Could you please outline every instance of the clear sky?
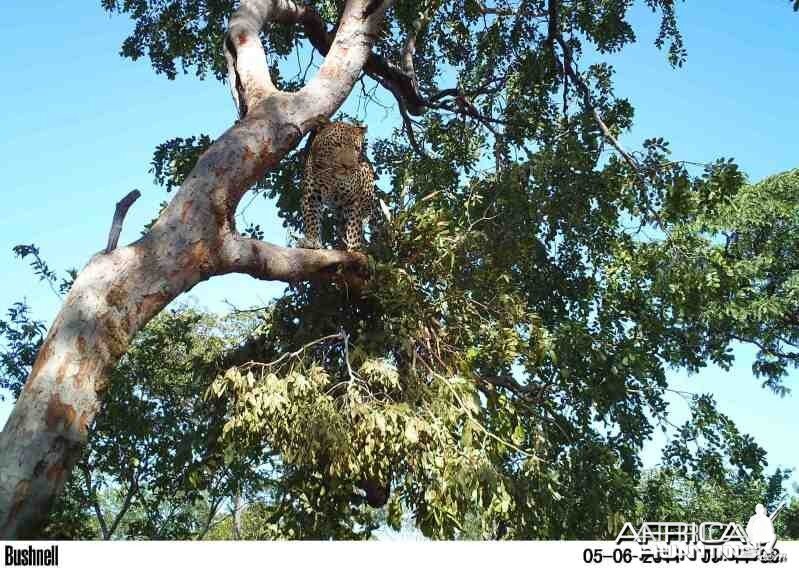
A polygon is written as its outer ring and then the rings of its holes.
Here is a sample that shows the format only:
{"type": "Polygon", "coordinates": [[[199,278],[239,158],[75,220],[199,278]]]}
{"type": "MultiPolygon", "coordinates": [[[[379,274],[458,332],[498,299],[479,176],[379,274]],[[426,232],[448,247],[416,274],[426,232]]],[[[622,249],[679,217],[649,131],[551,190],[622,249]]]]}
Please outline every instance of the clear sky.
{"type": "MultiPolygon", "coordinates": [[[[79,268],[104,246],[115,202],[134,187],[144,194],[129,212],[120,242],[131,242],[169,196],[153,184],[149,165],[155,146],[169,138],[204,133],[217,136],[234,121],[234,108],[226,87],[212,80],[202,82],[187,76],[172,82],[153,73],[147,61],[133,62],[119,58],[119,46],[131,27],[128,19],[107,16],[97,1],[51,0],[47,3],[13,0],[4,2],[4,17],[0,22],[0,72],[3,78],[0,106],[3,110],[0,162],[0,311],[24,297],[33,308],[36,317],[50,322],[61,302],[45,285],[36,283],[27,265],[15,259],[10,249],[18,243],[36,243],[54,269],[79,268]]],[[[652,46],[659,21],[643,7],[636,8],[634,19],[640,42],[611,59],[617,68],[617,93],[628,97],[636,109],[635,131],[623,139],[632,148],[646,137],[661,136],[671,141],[675,158],[703,162],[722,156],[735,158],[752,180],[799,166],[797,95],[799,91],[799,15],[792,12],[788,0],[690,0],[677,6],[689,54],[685,67],[672,71],[663,55],[652,46]]],[[[670,375],[677,388],[714,393],[721,409],[769,451],[770,466],[799,467],[795,436],[799,434],[798,395],[781,399],[761,388],[751,373],[752,349],[738,347],[735,367],[727,373],[713,367],[690,377],[677,370],[670,375]]],[[[226,299],[239,306],[265,302],[283,289],[280,284],[258,282],[243,276],[228,276],[200,284],[189,295],[203,307],[224,311],[226,299]]],[[[287,236],[270,204],[258,198],[243,216],[262,225],[268,240],[285,244],[287,236]]],[[[383,133],[398,117],[373,106],[366,118],[370,134],[383,133]]],[[[657,461],[661,440],[646,448],[646,463],[657,461]]],[[[674,401],[675,423],[685,415],[685,404],[674,401]]],[[[8,403],[0,403],[0,426],[8,415],[8,403]]],[[[796,373],[787,384],[798,385],[796,373]]],[[[357,116],[354,104],[347,109],[357,116]]]]}

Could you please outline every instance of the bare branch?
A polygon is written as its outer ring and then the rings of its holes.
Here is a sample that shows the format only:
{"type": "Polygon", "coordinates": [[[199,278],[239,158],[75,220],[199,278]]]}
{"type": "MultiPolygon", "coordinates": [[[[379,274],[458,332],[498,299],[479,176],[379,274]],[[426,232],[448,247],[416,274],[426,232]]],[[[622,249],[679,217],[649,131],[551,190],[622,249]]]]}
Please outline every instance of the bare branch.
{"type": "Polygon", "coordinates": [[[117,202],[109,234],[107,245],[105,252],[107,254],[116,249],[123,225],[125,217],[129,209],[132,205],[141,195],[140,191],[135,189],[130,192],[118,202],[117,202]]]}
{"type": "Polygon", "coordinates": [[[378,82],[394,95],[403,121],[403,127],[406,133],[411,146],[420,157],[426,157],[427,155],[423,147],[417,141],[413,128],[413,121],[410,116],[405,99],[402,94],[397,91],[397,87],[393,84],[387,81],[382,78],[378,78],[378,82]]]}
{"type": "Polygon", "coordinates": [[[241,540],[242,535],[241,530],[241,524],[243,508],[242,501],[240,493],[236,493],[234,500],[234,505],[232,509],[233,520],[233,524],[234,540],[241,540]]]}
{"type": "Polygon", "coordinates": [[[329,280],[339,274],[349,285],[360,286],[365,279],[365,272],[367,265],[366,256],[360,252],[335,250],[292,248],[279,246],[239,235],[231,235],[226,239],[222,252],[222,272],[245,273],[260,279],[294,282],[310,279],[322,279],[329,280]]]}
{"type": "Polygon", "coordinates": [[[344,345],[344,357],[350,381],[354,381],[354,376],[353,371],[351,365],[349,351],[349,335],[342,326],[339,335],[343,341],[344,345]]]}
{"type": "Polygon", "coordinates": [[[267,363],[249,362],[238,366],[247,367],[273,368],[287,360],[295,359],[301,355],[307,350],[312,347],[329,341],[336,340],[338,341],[343,340],[345,341],[349,338],[343,330],[339,333],[327,335],[312,341],[305,344],[295,351],[282,354],[279,358],[267,363]]]}
{"type": "Polygon", "coordinates": [[[99,524],[103,539],[109,540],[110,536],[106,522],[99,504],[96,489],[92,484],[91,473],[87,464],[82,462],[79,467],[83,473],[85,481],[94,511],[99,524]]]}
{"type": "Polygon", "coordinates": [[[196,540],[203,540],[209,531],[212,525],[214,519],[218,511],[219,507],[221,503],[224,498],[220,496],[211,506],[209,509],[209,513],[203,528],[200,533],[196,536],[196,540]]]}
{"type": "Polygon", "coordinates": [[[478,378],[478,382],[490,385],[504,388],[523,398],[529,398],[532,393],[540,390],[540,387],[533,385],[524,386],[520,384],[510,375],[497,375],[478,378]]]}
{"type": "Polygon", "coordinates": [[[432,104],[446,97],[456,97],[463,96],[471,98],[475,98],[484,95],[488,95],[497,93],[503,89],[508,80],[508,74],[487,78],[479,87],[468,89],[464,89],[459,87],[443,89],[428,97],[428,102],[432,104]]]}
{"type": "Polygon", "coordinates": [[[131,478],[128,490],[124,502],[108,530],[108,538],[110,539],[113,534],[116,530],[122,519],[129,509],[134,496],[135,496],[139,489],[138,478],[139,474],[137,470],[134,469],[131,474],[131,478]]]}
{"type": "Polygon", "coordinates": [[[640,165],[636,159],[628,152],[623,147],[604,122],[597,108],[594,104],[587,86],[581,76],[574,70],[571,59],[571,54],[565,41],[560,37],[558,37],[558,42],[564,50],[565,55],[564,62],[564,68],[568,76],[576,86],[582,97],[584,106],[591,111],[604,136],[619,154],[636,172],[640,171],[640,165]]]}

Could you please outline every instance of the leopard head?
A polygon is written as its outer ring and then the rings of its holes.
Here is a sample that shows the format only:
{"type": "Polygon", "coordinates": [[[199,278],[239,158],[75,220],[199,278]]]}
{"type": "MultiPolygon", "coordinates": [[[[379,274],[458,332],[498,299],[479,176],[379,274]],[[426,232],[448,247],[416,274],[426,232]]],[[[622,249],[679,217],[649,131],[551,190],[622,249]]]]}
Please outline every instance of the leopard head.
{"type": "Polygon", "coordinates": [[[362,154],[364,148],[367,129],[367,126],[363,125],[356,124],[348,125],[350,130],[352,142],[359,155],[362,154]]]}

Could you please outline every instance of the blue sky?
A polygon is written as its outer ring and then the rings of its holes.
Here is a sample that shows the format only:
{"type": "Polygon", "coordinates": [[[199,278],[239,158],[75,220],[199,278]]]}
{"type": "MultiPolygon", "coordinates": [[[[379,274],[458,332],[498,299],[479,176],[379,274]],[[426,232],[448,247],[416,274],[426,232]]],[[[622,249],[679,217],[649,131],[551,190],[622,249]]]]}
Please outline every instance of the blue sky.
{"type": "MultiPolygon", "coordinates": [[[[0,143],[2,195],[0,227],[0,311],[24,296],[39,319],[51,320],[61,302],[45,285],[36,283],[28,267],[14,258],[10,248],[19,243],[36,243],[54,269],[81,268],[92,254],[104,247],[115,202],[134,187],[144,194],[128,214],[121,242],[134,240],[168,195],[153,184],[149,164],[155,146],[169,138],[204,133],[217,136],[234,121],[234,107],[225,85],[184,76],[173,82],[154,74],[146,61],[133,63],[118,56],[119,46],[131,27],[127,19],[107,16],[96,1],[53,0],[43,3],[18,0],[6,3],[0,26],[0,66],[4,87],[0,94],[0,106],[4,111],[0,143]]],[[[703,162],[722,156],[735,158],[752,180],[799,166],[795,137],[799,131],[799,116],[794,109],[799,88],[799,15],[793,13],[787,0],[691,0],[678,6],[689,55],[683,69],[671,70],[663,54],[652,47],[659,21],[641,6],[633,13],[640,42],[611,59],[617,70],[617,92],[629,98],[636,110],[635,130],[623,139],[630,148],[651,135],[669,139],[675,158],[703,162]]],[[[796,394],[781,399],[761,388],[751,373],[752,349],[738,346],[735,366],[728,373],[713,367],[691,377],[677,370],[669,376],[677,388],[714,394],[722,409],[769,451],[770,466],[799,467],[794,437],[799,433],[796,394]]],[[[209,310],[225,310],[225,299],[240,306],[265,302],[283,289],[280,284],[258,282],[244,276],[225,276],[199,285],[187,295],[209,310]]],[[[268,240],[285,244],[287,235],[270,204],[259,198],[243,216],[262,225],[268,240]]],[[[386,131],[399,117],[374,107],[366,118],[372,135],[386,131]]],[[[662,440],[657,440],[644,451],[647,464],[656,462],[662,440]]],[[[673,406],[676,423],[685,415],[685,406],[677,399],[673,406]]],[[[4,423],[9,406],[0,402],[0,426],[4,423]]],[[[788,384],[796,385],[799,375],[793,375],[788,384]]]]}

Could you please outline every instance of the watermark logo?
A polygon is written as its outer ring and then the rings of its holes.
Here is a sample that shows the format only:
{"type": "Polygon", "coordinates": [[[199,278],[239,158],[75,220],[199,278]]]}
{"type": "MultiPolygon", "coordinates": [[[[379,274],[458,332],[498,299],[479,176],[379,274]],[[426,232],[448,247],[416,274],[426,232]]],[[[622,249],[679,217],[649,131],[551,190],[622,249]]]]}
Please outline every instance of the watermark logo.
{"type": "Polygon", "coordinates": [[[770,515],[762,504],[757,505],[745,528],[739,523],[705,522],[699,523],[677,522],[644,522],[637,528],[629,522],[625,523],[616,538],[616,548],[607,553],[601,549],[586,549],[582,555],[586,563],[598,563],[609,560],[628,563],[635,560],[645,563],[661,563],[687,561],[700,561],[704,563],[716,563],[729,561],[742,562],[784,563],[787,559],[786,554],[781,554],[776,546],[777,538],[774,528],[774,522],[785,506],[784,501],[770,515]]]}
{"type": "Polygon", "coordinates": [[[747,537],[751,545],[762,546],[763,552],[770,555],[774,550],[777,539],[773,523],[776,516],[784,507],[784,502],[771,516],[767,515],[765,507],[761,504],[757,504],[754,515],[750,518],[746,528],[747,537]]]}

